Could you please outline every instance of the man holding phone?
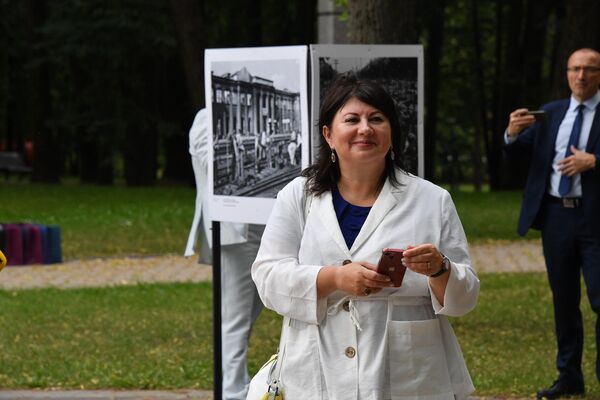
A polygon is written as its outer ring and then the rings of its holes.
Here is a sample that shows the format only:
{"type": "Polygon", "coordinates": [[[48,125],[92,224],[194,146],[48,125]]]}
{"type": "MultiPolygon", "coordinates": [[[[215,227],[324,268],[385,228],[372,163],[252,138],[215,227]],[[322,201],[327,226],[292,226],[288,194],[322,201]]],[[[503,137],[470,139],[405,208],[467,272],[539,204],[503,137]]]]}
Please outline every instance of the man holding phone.
{"type": "MultiPolygon", "coordinates": [[[[529,157],[531,161],[519,220],[518,233],[524,236],[530,227],[541,230],[543,249],[549,281],[553,296],[556,336],[558,349],[556,363],[560,375],[551,387],[537,392],[537,398],[555,399],[566,396],[585,394],[584,383],[581,365],[583,346],[583,326],[580,308],[580,273],[583,272],[588,295],[592,308],[597,315],[600,311],[600,168],[597,164],[600,157],[600,113],[598,109],[600,102],[600,53],[594,49],[585,48],[574,51],[568,59],[567,80],[572,93],[570,98],[555,101],[542,106],[545,117],[540,118],[526,108],[520,108],[511,113],[505,135],[505,150],[509,157],[529,157]]],[[[600,351],[600,319],[596,325],[596,344],[600,351]]],[[[600,381],[600,359],[597,355],[596,374],[600,381]]]]}

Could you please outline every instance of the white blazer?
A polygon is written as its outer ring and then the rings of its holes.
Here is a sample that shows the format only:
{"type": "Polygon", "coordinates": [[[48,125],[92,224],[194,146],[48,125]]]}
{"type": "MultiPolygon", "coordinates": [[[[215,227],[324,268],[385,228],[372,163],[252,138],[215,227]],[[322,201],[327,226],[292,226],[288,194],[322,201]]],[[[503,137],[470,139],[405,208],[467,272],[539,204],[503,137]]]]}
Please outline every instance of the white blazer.
{"type": "Polygon", "coordinates": [[[309,196],[307,201],[304,188],[305,178],[297,178],[280,191],[264,233],[258,254],[252,268],[252,275],[264,305],[291,319],[287,329],[281,379],[287,400],[304,399],[451,399],[467,397],[474,389],[458,343],[446,316],[461,316],[475,307],[479,291],[479,281],[471,265],[466,238],[449,192],[413,175],[398,173],[399,187],[394,187],[387,180],[352,247],[347,248],[336,217],[330,191],[318,197],[309,196]],[[401,248],[431,242],[450,259],[452,264],[443,307],[436,299],[429,286],[427,277],[407,270],[401,287],[384,289],[367,297],[354,297],[338,291],[325,298],[317,299],[316,276],[324,265],[342,265],[343,260],[364,261],[376,264],[384,247],[401,248]]]}
{"type": "MultiPolygon", "coordinates": [[[[184,255],[186,257],[194,255],[195,251],[195,247],[198,237],[198,229],[201,225],[203,228],[202,246],[212,247],[212,228],[208,210],[208,130],[207,111],[204,107],[196,115],[189,133],[189,150],[191,157],[196,183],[197,193],[195,207],[195,212],[189,234],[184,255]]],[[[239,223],[221,223],[221,244],[226,245],[247,242],[248,225],[239,223]]],[[[206,248],[201,251],[201,261],[209,263],[211,262],[210,252],[206,248]]]]}

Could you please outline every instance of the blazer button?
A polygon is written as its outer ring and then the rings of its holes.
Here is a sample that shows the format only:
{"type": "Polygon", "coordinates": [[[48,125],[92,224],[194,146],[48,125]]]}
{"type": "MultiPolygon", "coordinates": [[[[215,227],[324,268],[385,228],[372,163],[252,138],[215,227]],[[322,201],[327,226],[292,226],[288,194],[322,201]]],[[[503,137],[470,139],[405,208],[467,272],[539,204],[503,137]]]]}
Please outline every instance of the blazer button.
{"type": "Polygon", "coordinates": [[[355,355],[356,354],[356,350],[352,347],[347,347],[345,350],[345,355],[349,358],[353,358],[355,355]]]}
{"type": "Polygon", "coordinates": [[[352,261],[348,259],[347,259],[343,261],[342,264],[342,265],[346,265],[352,263],[352,261]]]}
{"type": "Polygon", "coordinates": [[[349,307],[349,301],[345,301],[342,305],[343,310],[348,312],[350,310],[349,307]]]}

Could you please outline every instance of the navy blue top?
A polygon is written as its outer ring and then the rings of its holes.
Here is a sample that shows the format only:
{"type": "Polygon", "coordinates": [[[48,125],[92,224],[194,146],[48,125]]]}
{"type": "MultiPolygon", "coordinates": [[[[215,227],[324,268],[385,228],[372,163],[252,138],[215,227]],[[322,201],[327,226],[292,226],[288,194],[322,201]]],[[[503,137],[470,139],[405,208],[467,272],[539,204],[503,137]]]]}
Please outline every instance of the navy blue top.
{"type": "Polygon", "coordinates": [[[370,211],[372,207],[365,207],[353,205],[348,202],[342,197],[337,188],[332,189],[333,204],[339,225],[348,248],[349,250],[351,248],[370,211]]]}

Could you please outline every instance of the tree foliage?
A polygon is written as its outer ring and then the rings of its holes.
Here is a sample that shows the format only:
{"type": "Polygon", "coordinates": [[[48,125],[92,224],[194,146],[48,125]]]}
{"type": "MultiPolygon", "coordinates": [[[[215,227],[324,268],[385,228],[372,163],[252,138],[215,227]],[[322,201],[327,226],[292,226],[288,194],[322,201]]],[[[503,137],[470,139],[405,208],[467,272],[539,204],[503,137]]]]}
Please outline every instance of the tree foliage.
{"type": "MultiPolygon", "coordinates": [[[[192,179],[187,150],[187,131],[196,111],[204,105],[203,53],[206,48],[307,44],[315,43],[317,1],[239,0],[85,0],[0,0],[0,143],[0,150],[20,151],[32,158],[35,180],[57,182],[62,175],[75,175],[85,182],[112,183],[116,177],[132,185],[152,185],[160,178],[192,179]]],[[[450,183],[473,182],[478,189],[486,181],[495,189],[520,187],[527,164],[506,165],[502,157],[502,136],[510,111],[518,107],[538,108],[542,103],[568,95],[565,76],[566,59],[573,50],[582,47],[600,48],[600,25],[594,21],[600,13],[600,2],[593,0],[430,0],[424,3],[413,0],[335,0],[349,26],[349,43],[422,43],[425,49],[425,123],[426,177],[450,183]]]]}
{"type": "Polygon", "coordinates": [[[33,143],[34,180],[55,182],[64,174],[79,176],[83,182],[112,184],[116,177],[122,177],[130,185],[152,185],[159,176],[176,179],[191,179],[191,168],[187,156],[187,132],[195,113],[204,103],[202,55],[205,47],[229,47],[310,43],[314,40],[315,2],[246,1],[152,0],[105,1],[101,0],[25,0],[19,2],[0,0],[0,42],[6,51],[0,52],[0,149],[24,151],[28,142],[33,143]]]}
{"type": "Polygon", "coordinates": [[[600,13],[600,3],[592,0],[553,0],[542,2],[527,0],[430,0],[415,7],[415,1],[347,0],[350,31],[350,41],[360,43],[422,43],[425,48],[425,122],[426,176],[430,179],[448,182],[455,187],[462,182],[472,182],[477,190],[487,181],[495,189],[522,187],[525,178],[526,164],[506,164],[502,157],[503,133],[511,111],[520,107],[537,108],[545,102],[568,95],[565,72],[567,56],[577,48],[585,47],[600,48],[600,26],[593,21],[600,13]],[[402,18],[387,18],[402,12],[402,18]],[[414,40],[415,30],[419,38],[414,40]]]}

